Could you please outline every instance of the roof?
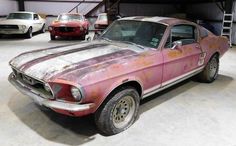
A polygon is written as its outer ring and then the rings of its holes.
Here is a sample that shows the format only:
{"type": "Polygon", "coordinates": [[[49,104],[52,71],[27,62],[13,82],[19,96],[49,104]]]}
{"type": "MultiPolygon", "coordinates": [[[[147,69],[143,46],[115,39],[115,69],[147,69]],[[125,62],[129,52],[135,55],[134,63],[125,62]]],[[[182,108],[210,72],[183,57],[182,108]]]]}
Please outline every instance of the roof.
{"type": "Polygon", "coordinates": [[[82,14],[76,13],[62,13],[59,15],[77,15],[82,16],[82,14]]]}
{"type": "MultiPolygon", "coordinates": [[[[141,3],[145,4],[146,3],[151,4],[149,3],[158,4],[184,4],[189,3],[187,4],[192,3],[209,3],[218,2],[222,2],[226,0],[144,0],[146,1],[142,0],[121,0],[121,3],[141,3]]],[[[116,0],[112,0],[110,1],[114,1],[116,0]]]]}
{"type": "Polygon", "coordinates": [[[35,14],[35,12],[31,12],[23,11],[18,11],[14,12],[11,13],[26,13],[35,14]]]}
{"type": "Polygon", "coordinates": [[[135,16],[133,17],[125,17],[118,20],[130,20],[145,21],[150,22],[161,23],[166,25],[170,25],[180,23],[194,23],[186,20],[174,18],[168,17],[162,17],[156,16],[152,17],[142,16],[135,16]]]}

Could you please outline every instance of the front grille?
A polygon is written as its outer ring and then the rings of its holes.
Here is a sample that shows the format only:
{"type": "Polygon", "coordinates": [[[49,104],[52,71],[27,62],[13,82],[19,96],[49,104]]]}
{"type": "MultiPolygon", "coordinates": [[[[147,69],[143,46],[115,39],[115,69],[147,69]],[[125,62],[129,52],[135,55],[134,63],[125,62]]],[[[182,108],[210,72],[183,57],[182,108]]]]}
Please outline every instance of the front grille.
{"type": "Polygon", "coordinates": [[[29,87],[35,91],[39,93],[44,95],[43,97],[52,99],[53,97],[53,95],[51,91],[50,92],[45,89],[45,83],[41,81],[31,77],[16,70],[17,69],[12,68],[13,72],[16,77],[20,82],[28,87],[29,87]]]}
{"type": "Polygon", "coordinates": [[[61,32],[73,32],[74,30],[74,28],[72,27],[58,27],[58,31],[61,32]]]}
{"type": "Polygon", "coordinates": [[[0,25],[0,29],[19,29],[18,25],[0,25]]]}

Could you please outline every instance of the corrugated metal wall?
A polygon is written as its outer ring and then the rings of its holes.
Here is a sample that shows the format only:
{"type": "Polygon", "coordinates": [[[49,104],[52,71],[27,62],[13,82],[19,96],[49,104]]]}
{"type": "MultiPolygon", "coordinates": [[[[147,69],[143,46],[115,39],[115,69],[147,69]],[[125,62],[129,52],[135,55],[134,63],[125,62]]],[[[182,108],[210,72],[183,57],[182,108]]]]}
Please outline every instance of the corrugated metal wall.
{"type": "Polygon", "coordinates": [[[17,11],[18,9],[18,5],[16,1],[4,0],[0,0],[0,16],[7,15],[9,15],[7,14],[13,11],[17,11]]]}

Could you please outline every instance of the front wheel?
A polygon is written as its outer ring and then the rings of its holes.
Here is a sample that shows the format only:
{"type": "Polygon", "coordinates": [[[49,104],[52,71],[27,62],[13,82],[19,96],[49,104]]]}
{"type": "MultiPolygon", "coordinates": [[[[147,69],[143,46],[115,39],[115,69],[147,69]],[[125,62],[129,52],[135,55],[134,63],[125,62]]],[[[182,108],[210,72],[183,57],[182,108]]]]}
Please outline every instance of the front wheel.
{"type": "Polygon", "coordinates": [[[32,26],[31,28],[30,26],[26,34],[26,38],[32,38],[33,34],[32,30],[32,26]]]}
{"type": "Polygon", "coordinates": [[[95,114],[95,122],[99,130],[106,135],[113,135],[121,132],[125,130],[131,126],[134,122],[135,121],[138,114],[138,110],[140,101],[140,98],[138,93],[134,88],[130,87],[127,87],[129,88],[119,90],[117,91],[109,97],[108,98],[109,100],[104,103],[98,110],[95,114]]]}
{"type": "Polygon", "coordinates": [[[41,33],[45,33],[46,29],[45,25],[44,23],[40,31],[41,33]]]}
{"type": "Polygon", "coordinates": [[[87,26],[86,33],[87,36],[89,33],[89,26],[87,26]]]}
{"type": "Polygon", "coordinates": [[[198,75],[199,80],[202,82],[210,83],[214,81],[217,78],[219,69],[219,58],[217,54],[216,54],[212,56],[210,60],[207,64],[203,71],[198,75]]]}
{"type": "Polygon", "coordinates": [[[53,40],[57,39],[56,38],[56,36],[54,35],[50,35],[50,39],[53,40]]]}
{"type": "Polygon", "coordinates": [[[86,34],[85,34],[81,36],[80,35],[80,40],[85,40],[86,38],[86,34]]]}

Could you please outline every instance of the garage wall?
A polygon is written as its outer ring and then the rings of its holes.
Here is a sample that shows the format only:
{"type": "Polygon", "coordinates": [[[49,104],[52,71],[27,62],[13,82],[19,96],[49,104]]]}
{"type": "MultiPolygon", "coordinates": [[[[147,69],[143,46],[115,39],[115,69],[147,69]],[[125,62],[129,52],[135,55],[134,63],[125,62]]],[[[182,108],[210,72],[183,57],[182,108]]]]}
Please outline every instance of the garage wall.
{"type": "Polygon", "coordinates": [[[120,6],[120,14],[123,16],[135,16],[139,15],[146,16],[165,16],[169,14],[175,13],[177,11],[175,7],[171,5],[157,4],[127,4],[121,3],[120,6]]]}
{"type": "Polygon", "coordinates": [[[217,6],[215,3],[203,3],[205,4],[200,4],[188,5],[187,10],[186,10],[188,14],[188,15],[192,15],[192,16],[204,19],[213,20],[222,20],[222,12],[217,6]]]}
{"type": "MultiPolygon", "coordinates": [[[[76,2],[48,2],[36,1],[38,2],[30,1],[26,1],[25,4],[25,8],[27,11],[31,11],[43,14],[52,15],[57,15],[61,13],[66,13],[68,12],[78,4],[80,3],[76,2]]],[[[78,12],[82,14],[86,14],[88,12],[98,4],[96,3],[81,3],[78,8],[78,12]]],[[[102,1],[100,0],[96,0],[97,2],[102,1]]],[[[76,12],[76,10],[72,11],[75,12],[76,12]]]]}
{"type": "MultiPolygon", "coordinates": [[[[216,30],[218,35],[220,35],[222,27],[223,13],[217,6],[215,3],[207,3],[203,4],[198,4],[190,5],[188,6],[186,11],[189,18],[190,17],[205,20],[206,20],[214,26],[215,30],[216,30]]],[[[235,22],[233,26],[232,43],[235,44],[236,44],[236,24],[235,22]]],[[[234,2],[234,9],[236,13],[236,3],[236,2],[234,2]]],[[[234,16],[234,21],[236,21],[236,14],[234,16]]]]}
{"type": "MultiPolygon", "coordinates": [[[[62,13],[67,13],[77,5],[80,3],[76,2],[51,2],[33,1],[25,1],[25,9],[26,11],[30,11],[38,13],[44,15],[50,15],[47,17],[46,18],[46,26],[49,26],[52,22],[53,21],[57,18],[56,16],[62,13]],[[49,16],[51,15],[53,15],[53,16],[49,16]]],[[[78,12],[81,14],[86,14],[92,9],[99,4],[97,3],[83,3],[78,6],[78,12]]],[[[94,0],[92,1],[96,1],[100,2],[102,0],[94,0]]],[[[71,12],[74,12],[75,14],[76,11],[76,9],[71,12]]]]}
{"type": "Polygon", "coordinates": [[[0,5],[0,16],[8,15],[10,12],[13,12],[18,10],[18,5],[16,1],[6,0],[1,0],[0,5]]]}

